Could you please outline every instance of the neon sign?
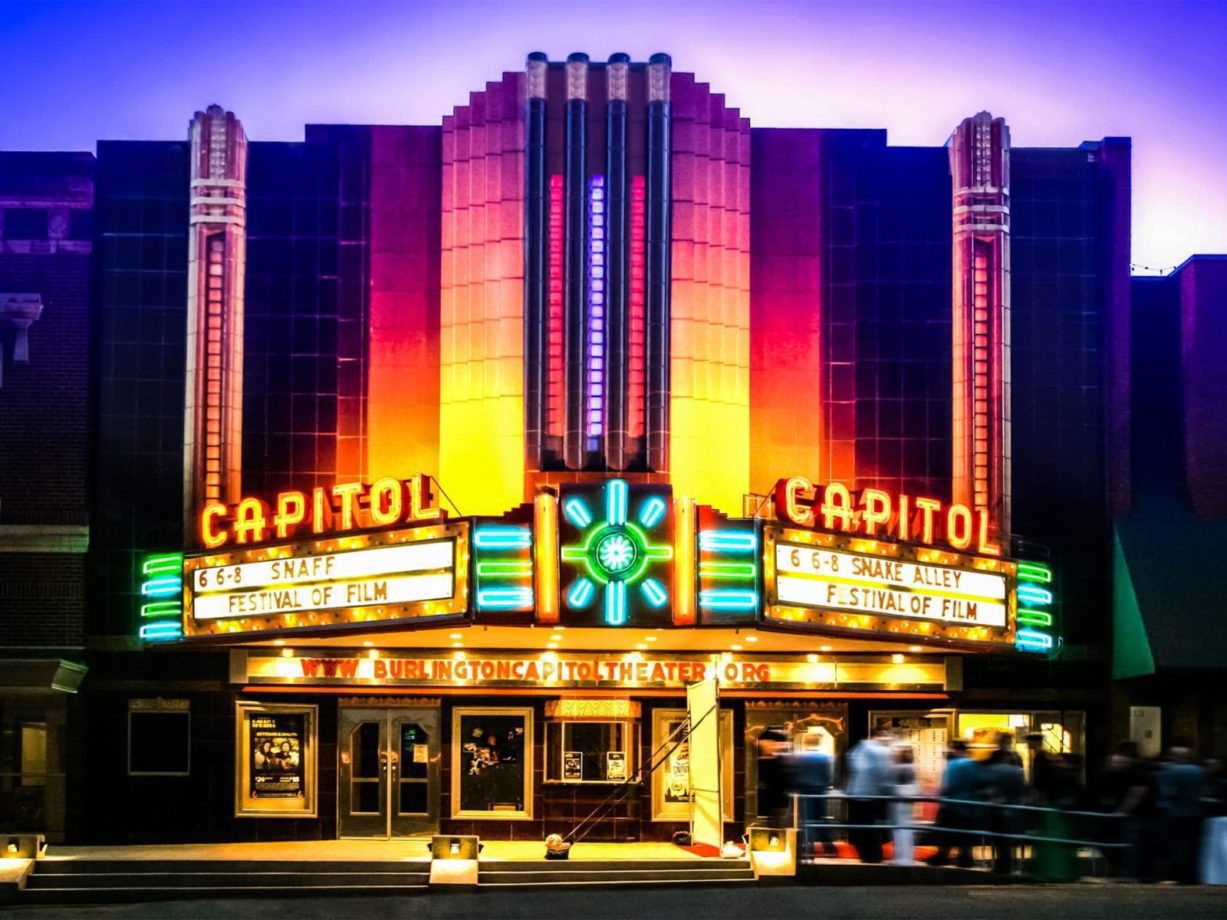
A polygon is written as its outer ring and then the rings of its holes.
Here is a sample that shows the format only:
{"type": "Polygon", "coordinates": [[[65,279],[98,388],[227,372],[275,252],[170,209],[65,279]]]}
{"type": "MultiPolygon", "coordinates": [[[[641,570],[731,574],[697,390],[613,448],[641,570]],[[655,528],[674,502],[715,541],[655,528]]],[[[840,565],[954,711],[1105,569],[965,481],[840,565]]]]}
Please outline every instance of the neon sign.
{"type": "Polygon", "coordinates": [[[670,599],[672,547],[670,501],[667,490],[650,487],[638,489],[633,509],[629,485],[625,480],[613,479],[606,482],[599,490],[567,490],[560,502],[565,531],[560,553],[562,562],[577,571],[563,593],[565,606],[581,617],[598,599],[603,625],[621,626],[629,622],[632,607],[666,613],[670,599]]]}
{"type": "Polygon", "coordinates": [[[902,494],[893,495],[883,490],[868,488],[854,494],[840,482],[817,486],[805,477],[795,476],[777,481],[773,494],[777,517],[802,527],[859,535],[873,539],[887,539],[931,545],[942,542],[961,552],[969,551],[999,557],[1002,549],[991,541],[991,522],[987,511],[960,504],[948,504],[932,498],[902,494]]]}
{"type": "Polygon", "coordinates": [[[368,485],[361,483],[340,483],[329,488],[317,487],[312,492],[288,491],[279,493],[271,506],[260,498],[246,497],[236,503],[209,502],[200,510],[198,533],[201,545],[207,549],[218,549],[229,544],[248,545],[311,535],[411,524],[446,519],[446,512],[438,506],[428,477],[420,474],[405,480],[385,478],[368,485]]]}

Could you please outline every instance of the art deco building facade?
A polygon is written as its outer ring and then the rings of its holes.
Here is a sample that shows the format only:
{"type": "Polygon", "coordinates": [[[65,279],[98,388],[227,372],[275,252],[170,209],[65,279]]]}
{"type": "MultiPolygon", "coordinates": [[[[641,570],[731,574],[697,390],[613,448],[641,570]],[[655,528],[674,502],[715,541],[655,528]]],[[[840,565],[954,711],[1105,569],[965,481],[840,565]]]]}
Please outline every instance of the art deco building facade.
{"type": "MultiPolygon", "coordinates": [[[[125,734],[142,770],[120,756],[95,758],[81,780],[80,838],[154,840],[169,821],[193,839],[319,838],[452,831],[525,838],[568,829],[643,765],[685,713],[685,686],[698,667],[734,667],[722,695],[721,809],[731,832],[757,817],[755,738],[767,724],[805,725],[838,755],[876,724],[983,740],[999,728],[1039,730],[1080,753],[1100,751],[1110,731],[1106,642],[1111,618],[1112,518],[1129,508],[1129,140],[1115,137],[1057,150],[1013,146],[1005,119],[980,112],[954,127],[944,147],[891,147],[883,130],[761,129],[668,57],[550,60],[536,53],[430,126],[307,126],[302,142],[249,140],[237,114],[215,106],[195,115],[184,140],[99,143],[94,197],[91,530],[86,609],[90,674],[83,703],[85,747],[125,734]],[[873,614],[780,599],[791,545],[1003,575],[1000,623],[873,614]],[[450,594],[400,605],[316,602],[248,617],[207,607],[264,600],[199,580],[251,565],[382,550],[423,537],[453,547],[431,564],[452,574],[450,594]],[[298,787],[260,794],[259,732],[299,745],[298,787]],[[478,789],[474,732],[513,742],[517,789],[478,789]],[[160,718],[168,739],[190,729],[181,757],[141,735],[160,718]],[[362,772],[380,757],[405,769],[395,784],[362,772]],[[825,502],[842,487],[860,510],[844,519],[825,502]],[[527,679],[527,664],[563,669],[527,679]]],[[[687,818],[682,766],[650,774],[601,819],[599,837],[665,838],[687,818]]],[[[339,577],[305,583],[321,591],[366,590],[339,577]]],[[[924,770],[940,764],[940,744],[929,739],[924,770]]]]}

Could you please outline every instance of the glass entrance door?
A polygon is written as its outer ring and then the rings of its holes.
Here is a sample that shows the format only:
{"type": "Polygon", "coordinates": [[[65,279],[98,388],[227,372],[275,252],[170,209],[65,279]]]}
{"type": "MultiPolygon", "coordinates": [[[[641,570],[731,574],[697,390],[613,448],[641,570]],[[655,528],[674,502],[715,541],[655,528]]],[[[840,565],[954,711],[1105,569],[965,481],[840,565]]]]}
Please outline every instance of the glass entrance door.
{"type": "Polygon", "coordinates": [[[341,709],[339,723],[340,837],[393,837],[431,834],[438,831],[439,787],[439,709],[426,707],[381,709],[341,709]]]}

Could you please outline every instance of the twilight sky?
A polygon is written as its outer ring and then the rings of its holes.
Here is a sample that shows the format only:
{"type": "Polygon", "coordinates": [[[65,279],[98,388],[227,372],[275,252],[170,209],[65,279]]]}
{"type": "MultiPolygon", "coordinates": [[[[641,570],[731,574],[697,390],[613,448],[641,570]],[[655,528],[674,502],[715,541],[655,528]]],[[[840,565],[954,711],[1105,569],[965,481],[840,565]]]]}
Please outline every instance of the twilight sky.
{"type": "Polygon", "coordinates": [[[301,140],[304,123],[432,123],[501,71],[521,69],[526,52],[543,49],[554,59],[585,50],[597,61],[624,50],[640,61],[658,49],[672,53],[675,69],[696,72],[759,126],[886,127],[893,145],[941,145],[959,119],[985,108],[1008,119],[1014,146],[1069,146],[1113,134],[1134,138],[1133,262],[1169,268],[1194,252],[1227,252],[1227,1],[1076,2],[862,2],[618,0],[611,2],[528,0],[429,2],[145,2],[0,0],[0,150],[92,150],[96,139],[176,139],[184,136],[192,112],[214,101],[235,111],[254,140],[301,140]]]}

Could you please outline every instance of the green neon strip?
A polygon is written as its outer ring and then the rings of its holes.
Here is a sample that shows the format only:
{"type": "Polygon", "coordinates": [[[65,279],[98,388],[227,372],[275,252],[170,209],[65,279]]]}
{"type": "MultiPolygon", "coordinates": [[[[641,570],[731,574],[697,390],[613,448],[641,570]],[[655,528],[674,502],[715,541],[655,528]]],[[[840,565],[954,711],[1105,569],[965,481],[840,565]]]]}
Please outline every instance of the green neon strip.
{"type": "Polygon", "coordinates": [[[140,612],[141,617],[155,617],[174,616],[179,617],[182,613],[181,601],[158,601],[141,605],[140,612]]]}
{"type": "Polygon", "coordinates": [[[1052,582],[1052,574],[1050,569],[1046,566],[1038,563],[1017,562],[1017,574],[1019,579],[1033,582],[1048,583],[1052,582]]]}
{"type": "Polygon", "coordinates": [[[490,577],[520,575],[532,575],[532,562],[528,560],[515,560],[513,561],[482,561],[477,564],[477,576],[490,577]]]}
{"type": "Polygon", "coordinates": [[[1022,624],[1050,627],[1053,622],[1052,614],[1031,610],[1026,611],[1020,610],[1017,615],[1017,621],[1022,624]]]}
{"type": "Polygon", "coordinates": [[[151,575],[174,574],[182,572],[184,557],[182,553],[149,555],[144,560],[142,569],[144,575],[151,575]]]}
{"type": "Polygon", "coordinates": [[[719,579],[752,580],[757,576],[756,563],[726,562],[700,562],[699,576],[719,579]]]}

